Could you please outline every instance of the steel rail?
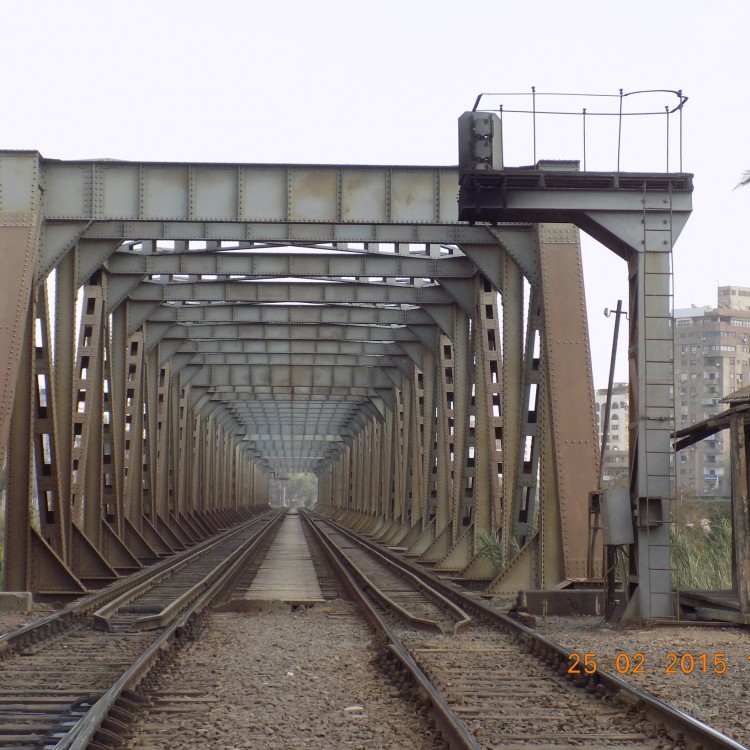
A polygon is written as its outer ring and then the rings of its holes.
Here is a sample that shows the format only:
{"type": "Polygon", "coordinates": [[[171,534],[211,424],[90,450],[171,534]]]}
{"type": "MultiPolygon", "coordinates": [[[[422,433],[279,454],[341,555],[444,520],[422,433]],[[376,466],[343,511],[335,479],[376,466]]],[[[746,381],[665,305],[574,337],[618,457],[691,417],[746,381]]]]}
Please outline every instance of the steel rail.
{"type": "Polygon", "coordinates": [[[240,548],[241,554],[233,554],[234,560],[229,567],[219,564],[224,569],[221,575],[213,580],[210,586],[191,603],[177,618],[173,617],[170,622],[148,647],[132,664],[107,692],[103,694],[89,710],[65,736],[54,746],[54,750],[85,750],[95,743],[94,747],[110,746],[117,747],[121,745],[121,738],[107,725],[110,715],[115,712],[119,701],[136,691],[139,685],[168,653],[193,629],[204,612],[216,598],[223,594],[266,536],[276,532],[284,517],[285,513],[276,513],[276,517],[240,548]]]}
{"type": "Polygon", "coordinates": [[[170,556],[127,576],[123,576],[104,588],[86,595],[58,611],[34,620],[0,636],[0,656],[22,646],[28,639],[38,638],[47,631],[58,632],[65,628],[69,622],[85,616],[113,598],[121,595],[132,587],[141,585],[155,575],[168,568],[184,555],[191,555],[218,540],[223,540],[232,534],[239,533],[248,526],[268,517],[270,512],[254,517],[234,527],[202,541],[187,549],[170,556]]]}
{"type": "MultiPolygon", "coordinates": [[[[471,617],[461,608],[434,588],[415,575],[407,568],[382,554],[378,550],[368,549],[373,554],[375,558],[406,579],[422,592],[429,599],[450,611],[456,619],[453,631],[454,635],[471,624],[471,617]]],[[[338,550],[341,555],[362,580],[373,595],[388,607],[392,608],[402,617],[408,621],[421,626],[436,630],[445,635],[442,625],[439,622],[414,615],[382,591],[378,586],[343,550],[338,550]]],[[[336,527],[336,531],[344,534],[353,541],[363,547],[357,538],[350,535],[336,527]]],[[[322,519],[325,523],[328,519],[322,519]]]]}
{"type": "MultiPolygon", "coordinates": [[[[104,630],[111,631],[111,619],[119,610],[159,584],[164,582],[218,547],[231,537],[246,528],[247,524],[243,524],[219,535],[210,540],[198,550],[191,548],[188,555],[182,556],[177,560],[170,559],[171,565],[164,568],[151,577],[123,593],[92,614],[95,627],[104,630]]],[[[147,621],[149,616],[137,619],[133,625],[137,629],[150,629],[134,624],[141,621],[147,621]]]]}
{"type": "MultiPolygon", "coordinates": [[[[621,693],[628,696],[644,709],[649,718],[659,722],[667,729],[682,736],[688,747],[705,750],[748,750],[745,746],[728,737],[719,731],[630,683],[619,676],[602,671],[597,667],[594,672],[583,679],[574,680],[573,684],[590,692],[603,689],[610,694],[621,693]]],[[[567,672],[571,654],[575,653],[517,621],[494,610],[480,600],[450,586],[425,570],[413,566],[413,573],[479,618],[519,636],[526,641],[530,651],[542,660],[555,661],[559,672],[567,672]]],[[[375,542],[350,531],[331,519],[321,516],[339,530],[357,539],[368,548],[378,550],[395,561],[406,564],[397,554],[375,542]]]]}
{"type": "MultiPolygon", "coordinates": [[[[150,630],[164,627],[186,609],[189,604],[212,586],[218,579],[224,575],[227,569],[235,570],[239,559],[242,558],[243,563],[247,557],[249,550],[240,547],[223,560],[205,576],[170,604],[163,608],[160,612],[143,616],[135,620],[132,627],[137,630],[150,630]]],[[[261,543],[266,536],[266,529],[254,538],[251,547],[254,552],[256,543],[261,543]]],[[[281,514],[272,524],[273,529],[285,514],[281,514]]]]}
{"type": "Polygon", "coordinates": [[[397,635],[373,605],[342,560],[343,556],[333,543],[311,519],[308,513],[302,512],[300,516],[318,542],[323,553],[334,570],[338,579],[343,583],[374,631],[377,640],[384,648],[385,652],[394,658],[411,677],[432,709],[432,716],[444,739],[452,750],[482,750],[481,746],[453,711],[445,699],[434,686],[401,642],[397,635]]]}

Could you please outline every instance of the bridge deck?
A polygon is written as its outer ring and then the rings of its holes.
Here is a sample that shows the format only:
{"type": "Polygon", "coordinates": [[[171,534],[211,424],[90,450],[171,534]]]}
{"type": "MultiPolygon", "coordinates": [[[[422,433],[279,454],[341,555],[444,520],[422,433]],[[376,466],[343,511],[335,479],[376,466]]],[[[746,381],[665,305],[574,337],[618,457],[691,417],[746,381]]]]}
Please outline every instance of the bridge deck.
{"type": "Polygon", "coordinates": [[[292,510],[286,516],[251,585],[244,598],[255,600],[278,600],[291,604],[307,604],[324,601],[314,568],[309,548],[305,538],[298,513],[292,510]]]}

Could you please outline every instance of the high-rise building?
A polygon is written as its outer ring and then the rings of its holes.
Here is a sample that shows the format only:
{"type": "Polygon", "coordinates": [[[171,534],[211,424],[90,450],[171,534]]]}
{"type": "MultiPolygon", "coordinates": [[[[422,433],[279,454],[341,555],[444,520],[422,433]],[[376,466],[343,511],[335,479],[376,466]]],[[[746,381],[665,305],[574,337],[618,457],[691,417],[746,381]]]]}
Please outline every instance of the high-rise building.
{"type": "MultiPolygon", "coordinates": [[[[624,482],[627,487],[629,471],[628,448],[629,421],[628,414],[628,383],[615,383],[613,385],[608,432],[607,443],[604,454],[602,480],[603,486],[610,486],[624,482]]],[[[607,389],[597,389],[595,393],[595,406],[597,418],[597,432],[601,446],[601,441],[604,427],[607,396],[607,389]]]]}
{"type": "MultiPolygon", "coordinates": [[[[716,308],[695,306],[674,311],[675,428],[680,429],[712,417],[725,408],[719,400],[750,383],[750,288],[731,286],[718,287],[718,303],[716,308]]],[[[730,497],[730,460],[728,436],[720,432],[678,453],[676,457],[675,476],[678,493],[701,496],[730,497]]]]}

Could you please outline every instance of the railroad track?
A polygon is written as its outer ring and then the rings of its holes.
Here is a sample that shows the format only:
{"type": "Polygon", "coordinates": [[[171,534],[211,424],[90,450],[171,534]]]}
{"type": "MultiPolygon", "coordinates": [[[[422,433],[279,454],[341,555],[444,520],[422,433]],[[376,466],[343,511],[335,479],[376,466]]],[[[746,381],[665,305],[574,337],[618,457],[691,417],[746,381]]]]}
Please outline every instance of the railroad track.
{"type": "Polygon", "coordinates": [[[334,548],[345,561],[360,583],[370,595],[399,618],[415,627],[443,634],[448,633],[454,634],[471,625],[471,617],[462,609],[430,585],[416,576],[402,565],[382,554],[377,550],[366,547],[352,534],[319,516],[303,515],[318,533],[317,538],[330,549],[334,548]]]}
{"type": "Polygon", "coordinates": [[[460,592],[426,572],[412,568],[412,574],[472,615],[472,627],[454,635],[441,635],[425,640],[423,631],[393,628],[371,603],[372,584],[362,592],[356,571],[346,570],[353,544],[403,565],[394,553],[317,515],[315,525],[326,529],[330,559],[339,561],[341,575],[349,580],[353,596],[358,600],[382,642],[386,644],[381,654],[382,666],[420,710],[429,710],[451,748],[462,750],[564,750],[568,748],[580,750],[644,748],[722,750],[740,750],[745,747],[617,677],[594,669],[577,669],[570,652],[519,623],[490,609],[477,598],[460,592]],[[343,548],[340,553],[332,548],[336,539],[343,548]]]}
{"type": "Polygon", "coordinates": [[[0,748],[59,748],[116,747],[140,701],[135,689],[174,644],[196,626],[199,617],[212,598],[220,594],[262,537],[271,533],[282,515],[275,511],[248,522],[87,597],[56,614],[27,625],[0,638],[4,659],[0,666],[0,748]]]}

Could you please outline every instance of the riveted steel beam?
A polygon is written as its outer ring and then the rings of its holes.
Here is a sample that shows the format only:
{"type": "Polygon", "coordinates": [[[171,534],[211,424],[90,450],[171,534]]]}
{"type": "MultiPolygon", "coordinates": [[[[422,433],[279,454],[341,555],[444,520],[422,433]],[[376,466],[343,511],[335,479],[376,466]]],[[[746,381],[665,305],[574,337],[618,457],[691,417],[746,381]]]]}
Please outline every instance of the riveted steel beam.
{"type": "Polygon", "coordinates": [[[255,222],[410,223],[455,223],[457,218],[455,198],[458,188],[458,174],[455,168],[341,166],[134,163],[98,161],[64,162],[45,161],[46,192],[45,217],[50,220],[80,218],[93,219],[255,222]]]}
{"type": "Polygon", "coordinates": [[[130,333],[138,329],[145,320],[158,321],[171,321],[185,323],[228,323],[303,324],[381,325],[385,326],[414,325],[435,325],[435,320],[422,309],[396,309],[373,307],[360,307],[344,305],[267,305],[245,304],[208,304],[160,305],[155,301],[142,303],[129,301],[127,305],[131,328],[130,333]]]}
{"type": "Polygon", "coordinates": [[[378,342],[386,344],[393,342],[417,342],[422,340],[413,331],[411,327],[394,327],[359,325],[337,325],[299,324],[294,326],[278,324],[273,325],[251,324],[228,324],[186,325],[173,324],[161,340],[177,340],[181,342],[197,342],[251,340],[255,342],[268,341],[273,342],[314,341],[322,344],[330,342],[378,342]]]}
{"type": "Polygon", "coordinates": [[[404,356],[404,352],[398,344],[390,343],[355,341],[319,341],[314,339],[306,340],[259,340],[242,338],[237,340],[226,339],[226,340],[183,341],[178,349],[180,353],[209,354],[231,353],[258,354],[291,354],[362,355],[380,357],[389,355],[404,356]]]}
{"type": "MultiPolygon", "coordinates": [[[[384,244],[453,245],[461,243],[494,243],[486,227],[449,224],[405,224],[303,222],[297,223],[271,222],[229,222],[225,221],[205,222],[188,222],[180,220],[158,220],[97,220],[87,223],[81,237],[87,239],[124,241],[159,240],[168,242],[196,240],[238,242],[265,242],[280,245],[351,244],[384,244]]],[[[71,219],[48,219],[46,224],[71,225],[78,231],[81,222],[71,219]]]]}
{"type": "Polygon", "coordinates": [[[205,365],[200,368],[200,372],[191,381],[191,385],[253,387],[314,387],[318,386],[348,388],[369,388],[390,387],[401,382],[401,375],[395,368],[375,367],[361,367],[349,365],[310,365],[302,366],[276,365],[273,369],[268,365],[261,365],[251,368],[237,368],[226,365],[205,365]]]}
{"type": "Polygon", "coordinates": [[[32,282],[34,277],[41,228],[42,206],[40,187],[41,178],[38,152],[2,152],[0,156],[0,243],[4,271],[0,278],[0,404],[0,465],[4,465],[20,359],[30,308],[32,282]]]}
{"type": "Polygon", "coordinates": [[[476,268],[472,262],[462,257],[445,258],[413,257],[395,255],[338,253],[332,254],[311,254],[287,249],[285,253],[258,253],[242,251],[170,253],[145,254],[134,252],[118,252],[108,259],[106,266],[111,274],[172,276],[173,277],[201,275],[224,276],[242,276],[248,278],[266,278],[367,277],[436,279],[441,278],[469,278],[476,274],[476,268]]]}
{"type": "Polygon", "coordinates": [[[382,284],[328,283],[238,282],[219,282],[206,281],[194,283],[162,284],[154,282],[143,282],[130,292],[129,299],[136,301],[185,302],[193,301],[204,302],[286,303],[325,304],[403,304],[423,306],[433,304],[450,304],[453,300],[451,294],[439,287],[405,287],[382,284]]]}

